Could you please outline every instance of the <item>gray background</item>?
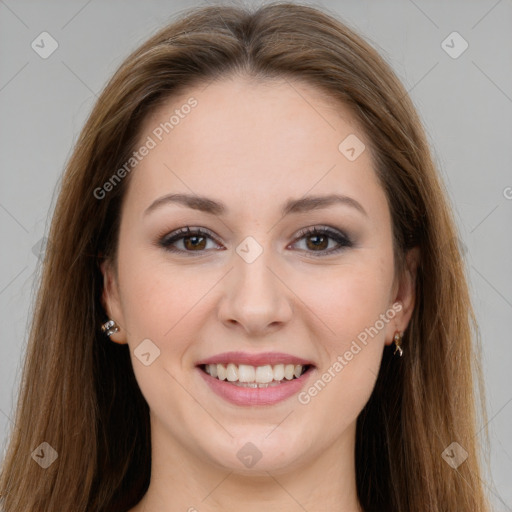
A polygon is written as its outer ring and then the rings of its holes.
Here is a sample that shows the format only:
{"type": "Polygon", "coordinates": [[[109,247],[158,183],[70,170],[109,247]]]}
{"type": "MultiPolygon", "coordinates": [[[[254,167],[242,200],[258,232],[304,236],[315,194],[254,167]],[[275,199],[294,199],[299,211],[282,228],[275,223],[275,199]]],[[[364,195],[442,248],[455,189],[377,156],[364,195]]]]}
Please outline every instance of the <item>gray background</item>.
{"type": "MultiPolygon", "coordinates": [[[[355,1],[325,1],[314,3],[341,17],[376,47],[404,82],[421,114],[456,214],[483,342],[483,361],[488,399],[492,475],[487,475],[486,486],[498,512],[512,510],[512,389],[511,383],[512,350],[509,333],[512,327],[512,187],[512,130],[512,0],[451,1],[403,0],[355,1]],[[457,58],[450,57],[441,45],[451,32],[457,31],[470,46],[457,58]]],[[[122,60],[177,12],[206,1],[187,2],[181,1],[26,1],[0,0],[0,236],[1,242],[0,295],[0,433],[3,453],[10,428],[27,331],[27,326],[39,265],[39,256],[60,177],[81,128],[97,96],[122,60]],[[51,56],[43,60],[30,45],[44,30],[50,33],[60,46],[51,56]]],[[[461,40],[447,40],[453,51],[460,49],[461,40]]]]}

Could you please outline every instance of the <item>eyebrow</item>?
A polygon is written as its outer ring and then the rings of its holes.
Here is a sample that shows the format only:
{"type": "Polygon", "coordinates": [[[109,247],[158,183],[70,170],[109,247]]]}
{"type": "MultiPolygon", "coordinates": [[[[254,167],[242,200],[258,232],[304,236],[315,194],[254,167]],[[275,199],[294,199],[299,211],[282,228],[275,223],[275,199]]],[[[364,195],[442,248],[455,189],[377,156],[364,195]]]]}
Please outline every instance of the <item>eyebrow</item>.
{"type": "MultiPolygon", "coordinates": [[[[337,204],[345,205],[354,208],[368,218],[367,212],[359,202],[349,196],[338,194],[331,194],[324,196],[309,196],[297,199],[289,199],[283,206],[281,212],[283,216],[313,211],[314,210],[324,209],[337,204]]],[[[228,213],[227,207],[222,203],[206,197],[202,196],[179,193],[180,194],[168,194],[157,199],[145,210],[144,215],[145,215],[167,204],[176,204],[207,213],[219,216],[228,213]]]]}

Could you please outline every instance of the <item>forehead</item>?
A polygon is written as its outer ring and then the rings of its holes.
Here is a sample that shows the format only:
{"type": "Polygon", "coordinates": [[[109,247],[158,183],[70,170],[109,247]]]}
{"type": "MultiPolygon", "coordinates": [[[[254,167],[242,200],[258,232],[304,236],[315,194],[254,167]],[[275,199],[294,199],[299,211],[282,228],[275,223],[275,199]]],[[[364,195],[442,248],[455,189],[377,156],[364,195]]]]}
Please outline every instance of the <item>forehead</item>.
{"type": "Polygon", "coordinates": [[[141,128],[138,147],[151,139],[153,147],[137,166],[132,176],[130,190],[137,190],[137,196],[131,198],[142,205],[161,194],[177,191],[213,196],[227,203],[235,203],[238,199],[243,207],[249,201],[262,204],[280,197],[279,204],[290,197],[299,197],[311,192],[315,194],[337,192],[345,194],[373,196],[373,202],[383,201],[383,192],[378,183],[374,171],[367,138],[348,108],[310,85],[283,79],[260,81],[239,77],[230,78],[191,88],[184,93],[171,97],[145,120],[141,128]],[[345,140],[358,151],[367,146],[355,160],[347,158],[345,140]]]}

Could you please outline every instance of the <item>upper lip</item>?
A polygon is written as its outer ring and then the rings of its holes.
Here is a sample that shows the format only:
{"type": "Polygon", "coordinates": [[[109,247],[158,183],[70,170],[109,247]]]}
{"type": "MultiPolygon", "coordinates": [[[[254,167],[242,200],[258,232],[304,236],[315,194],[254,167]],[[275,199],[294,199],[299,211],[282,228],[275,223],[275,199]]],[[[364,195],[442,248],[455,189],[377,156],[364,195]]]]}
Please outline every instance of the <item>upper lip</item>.
{"type": "Polygon", "coordinates": [[[243,352],[224,352],[200,361],[197,364],[197,366],[209,364],[227,364],[231,363],[236,364],[242,364],[256,366],[284,364],[304,365],[314,365],[311,361],[289,354],[274,352],[251,353],[243,352]]]}

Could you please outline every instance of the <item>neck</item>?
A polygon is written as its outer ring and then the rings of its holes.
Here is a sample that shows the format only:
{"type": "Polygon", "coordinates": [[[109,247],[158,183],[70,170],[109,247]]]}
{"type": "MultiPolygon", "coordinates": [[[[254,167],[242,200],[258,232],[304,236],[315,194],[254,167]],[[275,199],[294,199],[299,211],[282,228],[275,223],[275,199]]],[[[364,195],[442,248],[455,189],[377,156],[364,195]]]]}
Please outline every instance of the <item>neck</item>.
{"type": "Polygon", "coordinates": [[[302,509],[312,512],[329,510],[335,512],[363,512],[357,498],[355,474],[355,423],[349,426],[340,438],[321,453],[316,453],[308,459],[304,456],[288,463],[288,467],[255,469],[258,465],[242,474],[239,470],[221,466],[195,450],[195,447],[182,446],[152,417],[152,464],[150,485],[144,499],[129,512],[215,512],[237,510],[248,512],[260,512],[263,506],[267,512],[295,512],[302,509]]]}

